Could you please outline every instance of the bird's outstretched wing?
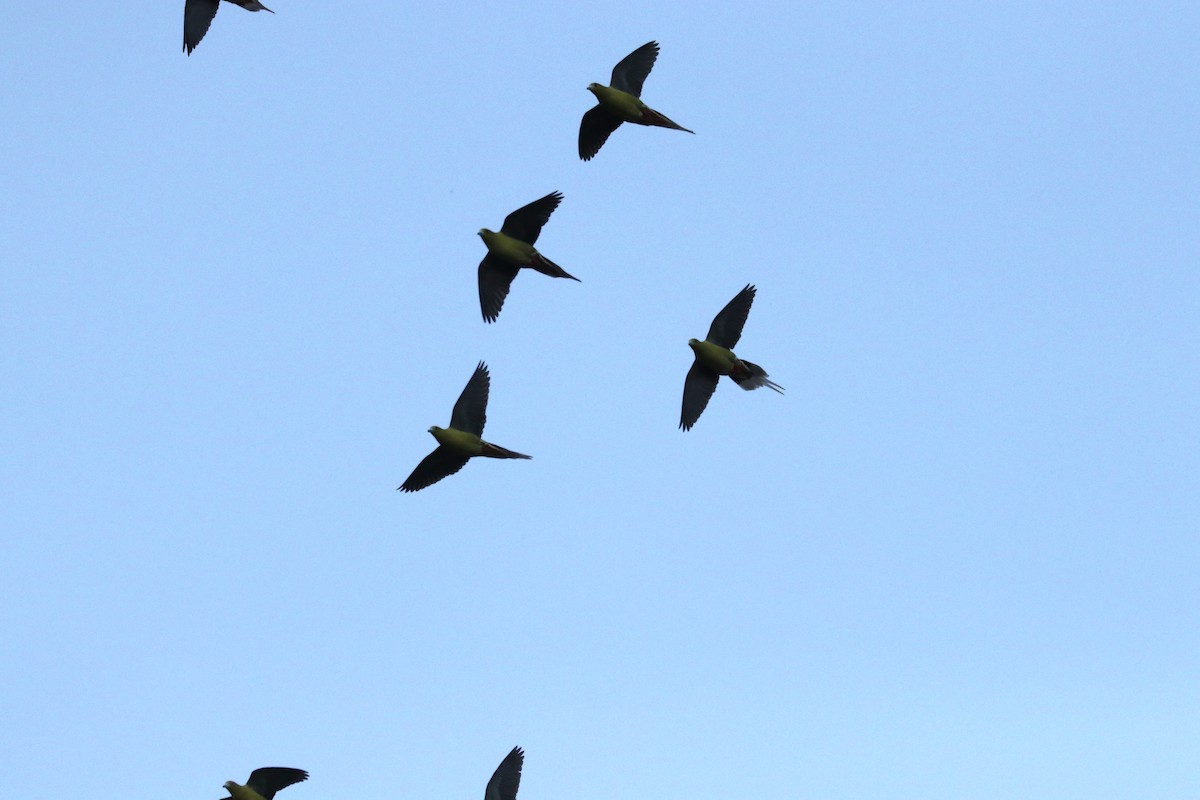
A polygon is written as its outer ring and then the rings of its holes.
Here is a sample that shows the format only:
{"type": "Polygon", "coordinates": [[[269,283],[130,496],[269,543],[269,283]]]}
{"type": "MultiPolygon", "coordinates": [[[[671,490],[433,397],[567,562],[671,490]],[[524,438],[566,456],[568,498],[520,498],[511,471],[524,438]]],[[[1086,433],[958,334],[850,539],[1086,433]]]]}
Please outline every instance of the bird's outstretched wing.
{"type": "Polygon", "coordinates": [[[519,272],[518,268],[489,253],[481,262],[478,269],[478,282],[481,311],[485,322],[494,322],[498,317],[510,289],[511,284],[519,272]]]}
{"type": "Polygon", "coordinates": [[[501,232],[531,245],[535,244],[542,228],[563,199],[563,195],[556,191],[549,194],[524,206],[509,214],[505,219],[501,228],[501,232]]]}
{"type": "Polygon", "coordinates": [[[630,94],[636,97],[640,97],[644,81],[650,72],[656,60],[659,50],[659,46],[656,41],[651,41],[633,51],[619,62],[614,68],[611,77],[610,86],[630,94]]]}
{"type": "Polygon", "coordinates": [[[399,488],[403,492],[415,492],[427,487],[460,470],[469,460],[468,456],[457,453],[440,445],[422,460],[399,488]]]}
{"type": "Polygon", "coordinates": [[[183,50],[189,55],[204,37],[210,26],[218,10],[219,0],[186,0],[185,5],[183,50]]]}
{"type": "Polygon", "coordinates": [[[581,123],[578,143],[579,155],[582,160],[588,161],[595,156],[612,133],[622,124],[622,120],[600,105],[597,105],[584,114],[581,123]]]}
{"type": "Polygon", "coordinates": [[[713,320],[707,335],[707,340],[731,350],[735,347],[739,339],[755,296],[756,290],[753,285],[747,285],[719,312],[713,320]]]}
{"type": "Polygon", "coordinates": [[[293,784],[303,781],[308,778],[308,774],[305,770],[281,767],[265,767],[254,770],[247,781],[246,786],[254,791],[266,800],[272,800],[276,792],[293,784]]]}
{"type": "Polygon", "coordinates": [[[685,431],[690,430],[705,409],[717,386],[719,375],[705,367],[697,360],[689,370],[686,377],[682,403],[681,418],[679,427],[685,431]]]}
{"type": "Polygon", "coordinates": [[[486,421],[486,410],[490,385],[489,371],[485,363],[480,361],[453,408],[449,427],[481,437],[486,421]]]}
{"type": "MultiPolygon", "coordinates": [[[[184,50],[190,55],[205,35],[218,9],[220,0],[186,0],[185,5],[184,38],[184,50]]],[[[232,3],[249,11],[264,11],[275,13],[257,0],[228,0],[232,3]]]]}
{"type": "Polygon", "coordinates": [[[523,750],[519,746],[513,748],[496,769],[486,787],[484,800],[515,800],[519,787],[524,756],[523,750]]]}

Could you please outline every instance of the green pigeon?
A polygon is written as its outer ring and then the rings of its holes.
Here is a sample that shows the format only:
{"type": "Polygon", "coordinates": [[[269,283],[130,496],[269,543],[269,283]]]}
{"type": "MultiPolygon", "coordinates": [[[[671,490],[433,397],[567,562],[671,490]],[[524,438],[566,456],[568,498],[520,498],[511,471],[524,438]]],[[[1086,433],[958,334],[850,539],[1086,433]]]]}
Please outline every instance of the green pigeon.
{"type": "Polygon", "coordinates": [[[229,797],[222,800],[272,800],[276,792],[293,784],[306,780],[309,776],[307,771],[299,769],[282,767],[266,767],[253,770],[244,786],[228,780],[223,786],[229,793],[229,797]]]}
{"type": "Polygon", "coordinates": [[[512,749],[497,768],[488,783],[485,790],[485,800],[515,800],[520,782],[524,756],[523,750],[518,746],[512,749]]]}
{"type": "Polygon", "coordinates": [[[609,87],[592,82],[587,88],[597,97],[598,104],[584,114],[581,123],[578,143],[580,159],[587,161],[594,157],[611,134],[624,122],[675,129],[690,133],[694,132],[677,124],[659,112],[649,107],[640,100],[643,83],[653,67],[659,51],[658,42],[651,41],[632,52],[614,67],[609,87]]]}
{"type": "MultiPolygon", "coordinates": [[[[220,0],[185,0],[184,38],[183,49],[189,56],[209,29],[211,23],[217,12],[220,0]]],[[[224,0],[252,12],[263,11],[274,12],[256,0],[224,0]]]]}
{"type": "Polygon", "coordinates": [[[747,285],[715,316],[704,342],[693,338],[687,342],[694,352],[695,360],[685,379],[680,428],[686,431],[691,429],[704,410],[717,387],[719,375],[727,375],[744,390],[751,390],[766,386],[782,394],[783,388],[769,379],[768,374],[762,367],[737,357],[731,350],[739,340],[757,289],[752,285],[747,285]]]}
{"type": "Polygon", "coordinates": [[[579,280],[541,254],[534,246],[542,228],[563,199],[563,194],[553,192],[507,215],[499,233],[485,228],[478,232],[488,250],[478,269],[479,293],[482,313],[486,322],[493,322],[497,319],[512,283],[520,268],[527,267],[552,277],[579,280]]]}
{"type": "Polygon", "coordinates": [[[438,446],[420,462],[403,484],[398,489],[404,492],[414,492],[427,487],[460,470],[471,457],[480,456],[509,459],[530,459],[531,456],[521,454],[484,441],[480,438],[486,421],[486,412],[490,383],[490,377],[486,363],[480,362],[454,406],[449,427],[432,426],[428,430],[438,442],[438,446]]]}

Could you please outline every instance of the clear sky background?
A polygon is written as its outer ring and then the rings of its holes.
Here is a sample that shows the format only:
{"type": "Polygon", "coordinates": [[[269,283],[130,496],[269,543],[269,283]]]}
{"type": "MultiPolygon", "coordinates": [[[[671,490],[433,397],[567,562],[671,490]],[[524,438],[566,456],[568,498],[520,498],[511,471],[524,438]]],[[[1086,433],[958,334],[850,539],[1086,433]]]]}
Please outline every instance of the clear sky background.
{"type": "Polygon", "coordinates": [[[1200,120],[1197,3],[769,3],[708,8],[692,3],[273,3],[274,15],[224,6],[193,56],[180,53],[183,1],[156,3],[20,3],[0,32],[0,304],[0,797],[217,799],[221,784],[267,764],[312,771],[284,800],[473,800],[514,743],[528,750],[521,800],[745,800],[749,798],[1195,798],[1200,791],[1200,544],[1200,120]],[[748,282],[760,289],[737,352],[765,366],[787,395],[722,385],[692,432],[676,429],[691,338],[748,282]],[[482,323],[474,280],[484,248],[474,232],[554,189],[566,194],[537,245],[583,283],[520,274],[497,325],[482,323]],[[479,461],[414,496],[394,491],[423,456],[479,359],[493,370],[487,439],[535,457],[533,461],[479,461]],[[624,125],[589,164],[575,154],[579,120],[618,59],[652,38],[663,46],[643,98],[697,135],[624,125]]]}

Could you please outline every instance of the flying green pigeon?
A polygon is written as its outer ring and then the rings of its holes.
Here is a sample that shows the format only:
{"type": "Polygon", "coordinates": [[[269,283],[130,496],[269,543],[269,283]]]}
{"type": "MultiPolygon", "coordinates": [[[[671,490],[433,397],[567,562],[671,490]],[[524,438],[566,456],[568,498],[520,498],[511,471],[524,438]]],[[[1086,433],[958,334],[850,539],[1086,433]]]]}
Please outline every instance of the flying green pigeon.
{"type": "Polygon", "coordinates": [[[244,786],[228,780],[223,786],[229,793],[229,797],[222,800],[272,800],[276,792],[293,784],[306,780],[309,776],[305,770],[282,767],[266,767],[253,770],[244,786]]]}
{"type": "MultiPolygon", "coordinates": [[[[184,36],[184,49],[189,56],[206,34],[217,12],[220,0],[186,0],[185,5],[184,36]]],[[[249,11],[256,12],[262,10],[275,13],[257,0],[226,0],[249,11]]]]}
{"type": "Polygon", "coordinates": [[[429,431],[438,442],[438,447],[421,461],[398,490],[406,492],[415,492],[459,471],[471,457],[479,456],[510,459],[530,459],[530,456],[517,453],[484,441],[480,438],[486,421],[486,412],[490,383],[487,365],[480,361],[453,408],[449,428],[430,427],[429,431]]]}
{"type": "Polygon", "coordinates": [[[680,426],[685,431],[690,430],[704,410],[717,387],[718,377],[725,374],[746,391],[766,386],[782,394],[784,389],[769,379],[767,371],[754,363],[740,359],[732,351],[740,337],[756,292],[754,285],[747,285],[715,316],[704,342],[693,338],[687,342],[694,352],[695,360],[685,379],[680,426]]]}
{"type": "Polygon", "coordinates": [[[519,746],[513,748],[497,768],[488,783],[485,790],[485,800],[515,800],[520,782],[524,756],[523,750],[519,746]]]}
{"type": "Polygon", "coordinates": [[[632,52],[614,67],[609,87],[592,82],[588,87],[600,103],[584,114],[581,122],[578,145],[580,158],[586,162],[594,157],[610,135],[624,122],[669,128],[694,133],[649,107],[640,100],[643,83],[653,67],[659,51],[657,42],[651,41],[632,52]]]}
{"type": "Polygon", "coordinates": [[[495,232],[485,228],[478,232],[488,250],[478,269],[479,293],[482,313],[486,322],[493,322],[497,319],[510,287],[520,268],[527,267],[552,277],[579,280],[541,254],[534,246],[542,228],[564,197],[560,192],[553,192],[509,214],[505,219],[500,231],[495,232]]]}

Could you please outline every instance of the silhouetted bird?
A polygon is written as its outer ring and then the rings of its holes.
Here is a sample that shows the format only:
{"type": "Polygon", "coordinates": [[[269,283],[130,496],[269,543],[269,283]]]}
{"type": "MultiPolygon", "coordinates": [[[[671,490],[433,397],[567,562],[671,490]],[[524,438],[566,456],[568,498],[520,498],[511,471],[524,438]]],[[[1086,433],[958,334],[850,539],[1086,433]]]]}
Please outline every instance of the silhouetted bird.
{"type": "Polygon", "coordinates": [[[265,767],[254,770],[250,775],[245,785],[240,785],[233,781],[227,781],[223,786],[229,793],[229,797],[222,800],[271,800],[279,790],[307,779],[309,775],[305,770],[282,767],[265,767]]]}
{"type": "Polygon", "coordinates": [[[578,145],[580,159],[587,161],[594,157],[610,135],[624,122],[675,129],[693,133],[642,102],[640,98],[644,81],[652,69],[659,52],[659,45],[652,40],[626,56],[613,69],[609,87],[593,82],[586,87],[597,97],[598,105],[585,113],[581,122],[578,145]]]}
{"type": "Polygon", "coordinates": [[[769,379],[766,371],[756,364],[739,358],[731,351],[739,340],[756,292],[754,285],[748,285],[715,316],[705,340],[690,339],[688,343],[694,352],[695,360],[686,377],[682,405],[680,428],[687,431],[695,424],[717,387],[719,376],[726,375],[746,391],[766,386],[782,394],[784,389],[769,379]]]}

